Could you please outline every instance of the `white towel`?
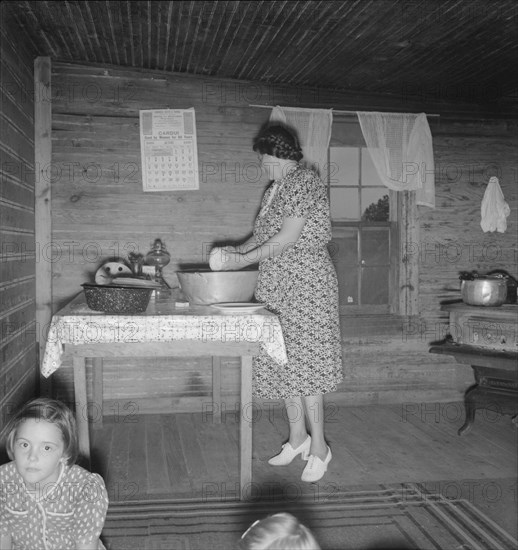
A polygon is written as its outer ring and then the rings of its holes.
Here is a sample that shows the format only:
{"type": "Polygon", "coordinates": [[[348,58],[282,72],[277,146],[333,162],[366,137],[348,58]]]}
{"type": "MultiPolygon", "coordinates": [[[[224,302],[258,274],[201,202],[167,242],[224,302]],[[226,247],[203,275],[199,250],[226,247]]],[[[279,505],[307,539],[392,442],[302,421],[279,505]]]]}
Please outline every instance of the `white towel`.
{"type": "Polygon", "coordinates": [[[497,177],[491,177],[487,186],[481,205],[481,227],[484,232],[492,231],[505,232],[507,228],[506,218],[510,215],[510,208],[508,204],[505,200],[497,177]]]}

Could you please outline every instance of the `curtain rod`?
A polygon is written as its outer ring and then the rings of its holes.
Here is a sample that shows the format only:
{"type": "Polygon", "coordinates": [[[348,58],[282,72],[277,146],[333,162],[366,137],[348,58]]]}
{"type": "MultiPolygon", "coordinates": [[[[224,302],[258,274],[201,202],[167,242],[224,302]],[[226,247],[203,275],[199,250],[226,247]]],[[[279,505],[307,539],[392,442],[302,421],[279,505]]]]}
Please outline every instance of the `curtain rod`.
{"type": "MultiPolygon", "coordinates": [[[[336,110],[332,108],[331,107],[331,111],[335,114],[356,114],[359,112],[370,112],[368,111],[360,111],[340,110],[336,110]]],[[[270,105],[249,104],[249,107],[266,108],[273,108],[276,106],[270,105]]],[[[425,113],[427,117],[439,117],[442,115],[438,114],[431,114],[425,113]]],[[[413,114],[411,113],[397,113],[390,112],[386,113],[383,114],[413,114]]],[[[370,111],[373,112],[378,112],[376,111],[370,111]]],[[[304,109],[306,108],[301,108],[304,109]]]]}

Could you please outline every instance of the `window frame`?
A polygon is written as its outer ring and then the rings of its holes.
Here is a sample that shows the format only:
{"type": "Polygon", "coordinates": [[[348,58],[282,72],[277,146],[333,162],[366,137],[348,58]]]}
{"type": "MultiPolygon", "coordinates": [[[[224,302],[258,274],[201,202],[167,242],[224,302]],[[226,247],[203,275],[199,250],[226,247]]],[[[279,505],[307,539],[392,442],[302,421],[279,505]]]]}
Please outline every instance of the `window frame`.
{"type": "MultiPolygon", "coordinates": [[[[419,242],[419,212],[416,202],[416,195],[415,191],[396,192],[386,188],[389,195],[389,237],[391,245],[391,252],[389,274],[389,301],[388,308],[384,306],[379,307],[367,305],[361,306],[349,306],[340,304],[340,315],[373,315],[377,316],[390,314],[405,317],[418,315],[419,287],[419,254],[415,253],[416,248],[414,244],[419,242]]],[[[332,134],[329,147],[354,147],[367,148],[358,120],[347,117],[334,120],[332,134]]],[[[349,222],[332,221],[332,230],[341,226],[349,222]]],[[[330,199],[330,180],[329,171],[326,175],[327,192],[330,199]]],[[[353,222],[348,223],[357,227],[363,222],[353,222]]],[[[328,162],[330,162],[330,157],[328,148],[328,162]]],[[[375,222],[369,222],[369,226],[375,222]]]]}

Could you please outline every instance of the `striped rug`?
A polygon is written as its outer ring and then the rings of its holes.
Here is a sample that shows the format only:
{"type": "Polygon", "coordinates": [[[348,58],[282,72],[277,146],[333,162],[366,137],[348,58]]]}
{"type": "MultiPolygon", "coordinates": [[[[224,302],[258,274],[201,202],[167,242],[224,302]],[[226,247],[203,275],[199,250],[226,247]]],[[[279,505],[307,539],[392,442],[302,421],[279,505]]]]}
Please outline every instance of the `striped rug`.
{"type": "Polygon", "coordinates": [[[465,499],[450,499],[427,491],[420,484],[406,484],[398,487],[380,486],[374,488],[336,493],[330,495],[296,496],[290,501],[286,493],[282,499],[271,498],[245,502],[211,499],[202,501],[184,500],[164,500],[117,503],[110,506],[102,537],[108,550],[234,550],[241,535],[253,521],[273,513],[285,511],[293,514],[312,530],[323,550],[379,550],[384,549],[455,550],[517,550],[518,541],[510,535],[465,499]]]}

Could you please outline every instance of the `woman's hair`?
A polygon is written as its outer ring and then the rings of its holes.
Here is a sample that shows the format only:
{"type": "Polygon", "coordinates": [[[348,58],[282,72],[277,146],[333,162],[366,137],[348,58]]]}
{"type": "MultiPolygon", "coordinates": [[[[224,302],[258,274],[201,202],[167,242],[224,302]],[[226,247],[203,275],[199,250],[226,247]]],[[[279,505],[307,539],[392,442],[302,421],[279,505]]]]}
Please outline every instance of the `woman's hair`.
{"type": "Polygon", "coordinates": [[[292,515],[287,513],[279,513],[268,517],[260,521],[256,521],[243,535],[239,544],[239,548],[243,550],[320,550],[320,547],[311,532],[292,515]]]}
{"type": "Polygon", "coordinates": [[[302,159],[303,155],[302,150],[294,134],[282,126],[269,126],[261,132],[255,140],[253,147],[254,151],[260,154],[266,154],[278,158],[298,161],[302,159]]]}
{"type": "Polygon", "coordinates": [[[43,420],[53,424],[59,429],[62,435],[64,446],[64,451],[63,456],[67,458],[67,464],[72,465],[76,462],[78,455],[78,442],[75,418],[71,410],[63,403],[59,401],[47,398],[36,398],[23,405],[14,415],[8,423],[7,429],[6,450],[10,459],[14,460],[14,444],[18,427],[28,419],[43,420]]]}

